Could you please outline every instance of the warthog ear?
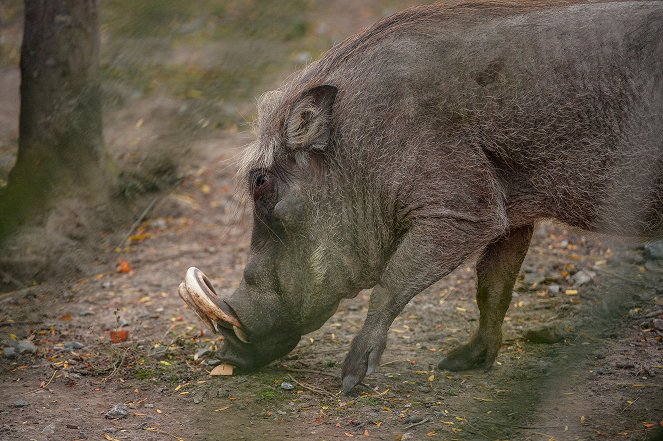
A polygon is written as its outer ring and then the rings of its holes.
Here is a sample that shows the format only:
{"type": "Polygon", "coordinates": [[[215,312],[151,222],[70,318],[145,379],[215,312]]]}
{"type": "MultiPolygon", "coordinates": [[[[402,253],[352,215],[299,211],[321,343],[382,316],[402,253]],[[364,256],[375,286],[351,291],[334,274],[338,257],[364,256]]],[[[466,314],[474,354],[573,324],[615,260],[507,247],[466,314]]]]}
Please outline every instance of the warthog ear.
{"type": "Polygon", "coordinates": [[[328,85],[321,85],[308,90],[295,102],[291,110],[286,123],[286,149],[293,151],[307,149],[322,151],[328,146],[331,135],[331,123],[332,109],[338,90],[335,86],[328,85]]]}

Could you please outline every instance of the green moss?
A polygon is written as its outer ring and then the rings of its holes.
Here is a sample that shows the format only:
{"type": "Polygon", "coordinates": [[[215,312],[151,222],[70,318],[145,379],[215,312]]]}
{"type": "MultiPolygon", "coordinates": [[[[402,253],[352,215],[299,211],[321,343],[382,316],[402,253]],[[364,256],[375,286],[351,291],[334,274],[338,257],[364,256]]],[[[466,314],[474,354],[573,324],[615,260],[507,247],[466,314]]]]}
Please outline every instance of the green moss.
{"type": "Polygon", "coordinates": [[[151,369],[141,368],[137,368],[134,373],[134,377],[139,380],[145,380],[153,378],[155,375],[155,371],[151,369]]]}

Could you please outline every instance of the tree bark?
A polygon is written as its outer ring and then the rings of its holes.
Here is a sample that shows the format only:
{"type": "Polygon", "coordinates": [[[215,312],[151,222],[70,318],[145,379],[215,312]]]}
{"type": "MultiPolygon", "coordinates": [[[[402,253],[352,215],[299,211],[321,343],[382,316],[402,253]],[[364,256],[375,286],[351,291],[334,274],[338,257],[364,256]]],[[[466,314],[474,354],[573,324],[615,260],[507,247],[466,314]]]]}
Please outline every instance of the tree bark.
{"type": "Polygon", "coordinates": [[[102,136],[102,118],[98,67],[100,38],[99,33],[98,4],[96,0],[26,0],[23,44],[21,48],[21,84],[20,88],[21,104],[17,161],[9,176],[8,186],[3,195],[5,210],[10,206],[20,214],[34,215],[35,211],[42,211],[61,196],[81,196],[87,199],[107,196],[110,173],[102,136]]]}

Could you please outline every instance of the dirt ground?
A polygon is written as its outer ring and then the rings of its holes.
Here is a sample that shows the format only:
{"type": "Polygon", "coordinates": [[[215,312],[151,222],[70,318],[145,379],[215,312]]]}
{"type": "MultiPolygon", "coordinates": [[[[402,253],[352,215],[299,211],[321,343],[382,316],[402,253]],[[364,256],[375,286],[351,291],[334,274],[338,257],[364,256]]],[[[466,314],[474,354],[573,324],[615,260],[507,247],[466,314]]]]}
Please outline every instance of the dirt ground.
{"type": "Polygon", "coordinates": [[[641,250],[622,247],[549,225],[540,226],[528,255],[505,326],[505,341],[496,366],[489,372],[447,373],[433,369],[437,362],[454,344],[464,341],[475,326],[478,312],[473,298],[474,280],[471,266],[464,267],[414,299],[392,326],[380,371],[368,376],[356,396],[340,396],[339,369],[350,340],[360,327],[368,304],[366,294],[343,303],[338,313],[320,330],[306,336],[289,356],[257,372],[229,377],[209,377],[214,352],[202,355],[201,349],[216,349],[223,341],[206,331],[175,293],[188,266],[199,266],[220,290],[232,289],[240,279],[249,239],[249,221],[238,209],[233,189],[234,160],[244,139],[241,135],[222,133],[192,167],[192,174],[174,192],[159,199],[149,218],[132,232],[128,246],[115,250],[115,260],[100,264],[100,273],[67,286],[42,285],[0,294],[0,331],[7,347],[14,339],[31,339],[38,351],[0,361],[0,436],[4,439],[81,439],[158,440],[172,438],[254,440],[258,439],[331,440],[355,437],[370,439],[524,439],[652,439],[663,417],[663,332],[654,328],[653,319],[663,318],[662,263],[644,258],[641,250]],[[103,415],[119,402],[128,405],[128,417],[108,420],[103,415]],[[110,331],[128,330],[129,341],[111,344],[110,331]],[[528,331],[540,331],[529,338],[551,338],[555,343],[535,344],[524,339],[528,331]],[[581,284],[579,272],[592,279],[581,284]],[[281,387],[283,381],[295,387],[290,391],[281,387]]]}
{"type": "MultiPolygon", "coordinates": [[[[215,123],[213,117],[188,106],[196,95],[165,95],[163,91],[134,93],[133,86],[117,81],[104,92],[118,100],[105,108],[106,142],[118,161],[151,162],[145,150],[164,143],[186,143],[187,161],[180,165],[181,182],[174,190],[145,198],[136,223],[99,237],[99,256],[89,264],[90,276],[66,283],[11,281],[11,274],[0,275],[13,289],[0,293],[0,348],[16,355],[0,355],[0,440],[343,440],[349,438],[395,440],[663,440],[663,264],[638,247],[549,224],[540,225],[534,237],[504,325],[504,343],[493,370],[486,372],[447,373],[434,369],[447,350],[466,340],[478,323],[473,267],[470,263],[413,299],[393,325],[379,371],[368,376],[353,396],[341,396],[340,368],[351,339],[361,327],[367,306],[367,292],[341,304],[338,312],[319,330],[305,337],[290,355],[258,371],[226,377],[208,376],[223,339],[208,332],[177,296],[177,287],[190,265],[205,271],[219,291],[232,290],[240,281],[249,242],[250,220],[235,197],[233,179],[241,147],[251,139],[241,125],[215,123]],[[124,403],[127,413],[120,418],[105,417],[112,406],[124,403]],[[127,341],[111,342],[117,331],[128,331],[127,341]],[[198,128],[194,131],[180,131],[191,123],[198,128]]],[[[326,42],[340,39],[400,5],[376,8],[377,2],[354,2],[342,0],[320,6],[324,12],[309,27],[326,42]]],[[[1,65],[0,80],[0,179],[15,155],[18,76],[16,67],[1,65]]],[[[167,51],[170,63],[203,63],[190,58],[211,46],[188,40],[167,51]]],[[[251,108],[251,100],[237,96],[237,103],[221,110],[230,113],[251,108]]],[[[16,37],[5,31],[4,42],[16,37]]]]}

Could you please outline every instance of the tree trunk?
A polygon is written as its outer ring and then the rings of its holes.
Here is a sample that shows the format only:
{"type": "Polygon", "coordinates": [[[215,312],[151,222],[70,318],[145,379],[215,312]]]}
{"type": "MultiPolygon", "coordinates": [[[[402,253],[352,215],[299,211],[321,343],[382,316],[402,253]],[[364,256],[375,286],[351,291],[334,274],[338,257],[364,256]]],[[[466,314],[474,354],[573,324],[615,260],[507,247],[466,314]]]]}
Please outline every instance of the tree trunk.
{"type": "Polygon", "coordinates": [[[21,104],[17,161],[9,176],[8,186],[3,195],[5,210],[9,207],[18,215],[15,220],[43,212],[63,195],[95,199],[107,196],[110,173],[102,136],[102,121],[98,67],[100,38],[99,33],[98,6],[96,0],[26,0],[24,30],[20,64],[21,72],[21,104]]]}

